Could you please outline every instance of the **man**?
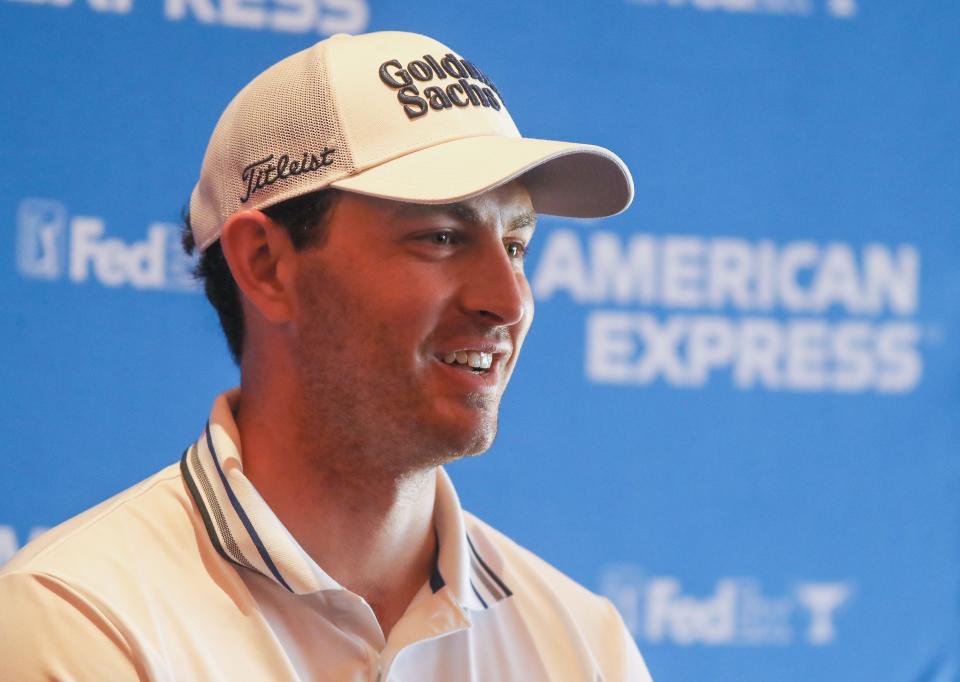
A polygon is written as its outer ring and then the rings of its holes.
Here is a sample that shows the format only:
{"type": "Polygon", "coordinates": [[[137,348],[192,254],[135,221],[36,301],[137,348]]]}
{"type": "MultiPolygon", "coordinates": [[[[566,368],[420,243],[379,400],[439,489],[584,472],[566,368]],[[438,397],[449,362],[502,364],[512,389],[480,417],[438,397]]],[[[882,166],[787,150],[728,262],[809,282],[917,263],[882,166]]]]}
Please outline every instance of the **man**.
{"type": "Polygon", "coordinates": [[[520,138],[496,85],[471,63],[428,37],[401,33],[332,37],[271,67],[242,90],[224,112],[211,138],[191,203],[186,247],[203,251],[199,268],[241,371],[241,387],[218,397],[199,439],[185,451],[180,463],[55,529],[23,551],[0,573],[0,655],[6,679],[177,680],[649,680],[643,661],[615,609],[463,510],[441,464],[488,449],[496,433],[498,405],[532,320],[533,304],[522,261],[539,212],[573,216],[604,216],[625,209],[633,195],[629,172],[615,155],[598,147],[520,138]]]}

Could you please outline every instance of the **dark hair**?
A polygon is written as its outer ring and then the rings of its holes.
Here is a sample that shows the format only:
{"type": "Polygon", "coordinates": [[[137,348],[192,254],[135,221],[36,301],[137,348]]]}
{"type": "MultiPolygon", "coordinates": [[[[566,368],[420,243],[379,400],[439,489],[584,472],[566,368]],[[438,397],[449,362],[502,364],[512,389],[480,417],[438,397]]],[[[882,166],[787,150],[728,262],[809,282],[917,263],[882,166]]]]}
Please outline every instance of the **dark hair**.
{"type": "MultiPolygon", "coordinates": [[[[203,281],[205,294],[216,311],[232,357],[238,366],[242,354],[244,338],[244,322],[239,290],[222,250],[221,244],[218,239],[201,254],[193,273],[195,278],[203,281]]],[[[260,210],[275,222],[285,228],[295,250],[299,251],[309,246],[322,246],[327,237],[326,220],[338,194],[338,190],[328,188],[293,198],[260,210]]],[[[181,240],[184,251],[189,255],[193,255],[196,245],[191,225],[189,211],[184,210],[181,240]]]]}

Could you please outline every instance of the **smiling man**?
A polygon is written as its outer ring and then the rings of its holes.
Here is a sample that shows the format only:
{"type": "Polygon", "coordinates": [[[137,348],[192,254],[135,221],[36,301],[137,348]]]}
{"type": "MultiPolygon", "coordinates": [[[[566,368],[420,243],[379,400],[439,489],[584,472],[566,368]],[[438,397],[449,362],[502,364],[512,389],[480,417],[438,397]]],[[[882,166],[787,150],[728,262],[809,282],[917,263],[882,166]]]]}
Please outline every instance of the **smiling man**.
{"type": "Polygon", "coordinates": [[[276,64],[248,84],[228,106],[213,132],[191,201],[185,247],[202,251],[199,270],[241,372],[241,386],[217,398],[200,436],[177,464],[50,532],[7,564],[0,575],[0,660],[11,679],[534,681],[650,680],[642,659],[615,609],[462,509],[441,464],[486,450],[495,438],[500,401],[532,321],[534,306],[522,263],[539,213],[593,218],[624,210],[633,196],[629,171],[615,155],[599,147],[520,138],[497,86],[473,64],[434,40],[405,32],[333,37],[276,64]]]}

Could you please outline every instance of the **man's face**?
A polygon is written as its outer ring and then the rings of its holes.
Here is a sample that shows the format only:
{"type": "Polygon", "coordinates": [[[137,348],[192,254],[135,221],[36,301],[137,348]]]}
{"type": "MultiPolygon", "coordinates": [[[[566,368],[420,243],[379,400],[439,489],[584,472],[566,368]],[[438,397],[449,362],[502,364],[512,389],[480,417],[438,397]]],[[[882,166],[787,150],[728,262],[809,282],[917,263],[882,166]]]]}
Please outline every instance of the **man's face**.
{"type": "Polygon", "coordinates": [[[523,267],[524,251],[532,236],[535,219],[529,195],[520,183],[514,182],[473,199],[447,206],[425,206],[387,201],[344,193],[331,212],[325,244],[299,252],[296,277],[297,309],[293,332],[293,367],[301,393],[300,416],[304,427],[329,443],[332,435],[346,457],[380,453],[380,464],[399,473],[487,450],[496,434],[499,403],[532,320],[533,300],[523,267]]]}

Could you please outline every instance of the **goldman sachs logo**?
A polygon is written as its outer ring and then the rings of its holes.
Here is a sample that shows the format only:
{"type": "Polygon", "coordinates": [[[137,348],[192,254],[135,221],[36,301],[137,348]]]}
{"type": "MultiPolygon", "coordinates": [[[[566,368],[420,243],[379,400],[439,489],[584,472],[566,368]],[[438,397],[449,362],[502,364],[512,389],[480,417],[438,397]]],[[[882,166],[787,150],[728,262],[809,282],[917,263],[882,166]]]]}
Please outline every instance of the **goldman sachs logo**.
{"type": "Polygon", "coordinates": [[[495,84],[472,63],[447,52],[440,60],[430,55],[423,55],[422,59],[415,59],[407,63],[405,68],[398,59],[387,60],[380,65],[378,72],[381,82],[397,91],[397,98],[408,118],[413,119],[426,115],[431,109],[437,111],[446,109],[472,107],[485,107],[500,111],[503,107],[502,98],[495,84]],[[414,81],[429,85],[418,86],[414,81]]]}
{"type": "Polygon", "coordinates": [[[855,393],[909,393],[922,380],[921,328],[915,317],[919,306],[920,252],[913,244],[897,244],[759,240],[691,235],[620,234],[556,229],[549,233],[531,284],[538,301],[567,300],[586,308],[584,370],[588,381],[601,384],[646,385],[662,382],[678,388],[699,388],[717,380],[742,390],[855,393]]]}

